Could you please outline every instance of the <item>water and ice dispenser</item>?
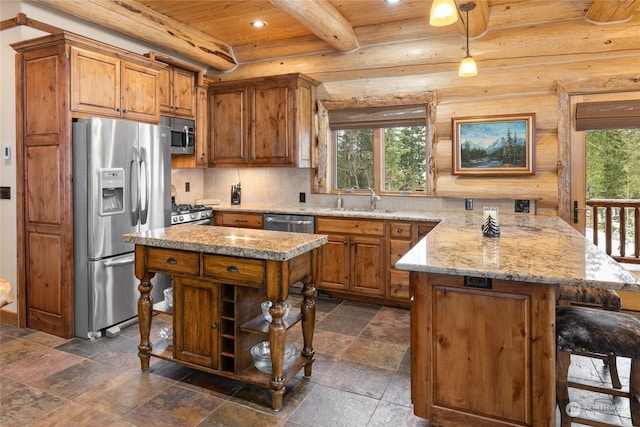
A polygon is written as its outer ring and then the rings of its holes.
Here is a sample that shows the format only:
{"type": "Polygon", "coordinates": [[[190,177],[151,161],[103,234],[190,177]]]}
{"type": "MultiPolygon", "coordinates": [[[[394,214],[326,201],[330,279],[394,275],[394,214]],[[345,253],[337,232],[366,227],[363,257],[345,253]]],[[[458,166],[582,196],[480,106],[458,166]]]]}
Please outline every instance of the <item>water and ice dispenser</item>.
{"type": "Polygon", "coordinates": [[[100,169],[99,174],[99,194],[101,195],[99,215],[103,216],[119,214],[125,212],[124,199],[125,176],[124,169],[120,168],[112,168],[110,169],[100,169]]]}

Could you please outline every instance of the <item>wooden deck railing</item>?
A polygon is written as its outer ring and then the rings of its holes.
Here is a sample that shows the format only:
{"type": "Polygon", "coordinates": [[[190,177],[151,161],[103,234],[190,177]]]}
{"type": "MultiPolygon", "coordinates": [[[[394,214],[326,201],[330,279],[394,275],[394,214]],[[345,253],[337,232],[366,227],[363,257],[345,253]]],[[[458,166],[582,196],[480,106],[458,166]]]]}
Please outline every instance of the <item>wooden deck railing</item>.
{"type": "Polygon", "coordinates": [[[613,257],[617,262],[640,264],[640,199],[590,199],[586,203],[591,209],[591,218],[593,230],[593,243],[598,246],[599,234],[604,232],[605,246],[606,253],[613,257]],[[618,237],[619,244],[614,253],[613,249],[614,235],[618,237]]]}

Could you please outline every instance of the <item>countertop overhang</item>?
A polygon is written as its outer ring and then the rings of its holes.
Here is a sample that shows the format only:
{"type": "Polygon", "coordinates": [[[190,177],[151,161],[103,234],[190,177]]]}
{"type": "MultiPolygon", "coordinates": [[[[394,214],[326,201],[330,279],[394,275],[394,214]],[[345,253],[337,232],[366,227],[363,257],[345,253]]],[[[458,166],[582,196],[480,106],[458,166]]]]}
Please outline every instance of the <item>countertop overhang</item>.
{"type": "Polygon", "coordinates": [[[325,235],[273,231],[227,227],[193,225],[185,224],[135,233],[125,234],[122,239],[127,242],[147,246],[180,250],[267,260],[286,261],[326,244],[329,239],[325,235]]]}
{"type": "Polygon", "coordinates": [[[419,272],[436,273],[509,280],[543,284],[584,286],[595,288],[640,292],[640,280],[559,217],[500,215],[500,237],[483,237],[481,230],[482,216],[462,214],[446,218],[395,264],[397,269],[419,272]]]}

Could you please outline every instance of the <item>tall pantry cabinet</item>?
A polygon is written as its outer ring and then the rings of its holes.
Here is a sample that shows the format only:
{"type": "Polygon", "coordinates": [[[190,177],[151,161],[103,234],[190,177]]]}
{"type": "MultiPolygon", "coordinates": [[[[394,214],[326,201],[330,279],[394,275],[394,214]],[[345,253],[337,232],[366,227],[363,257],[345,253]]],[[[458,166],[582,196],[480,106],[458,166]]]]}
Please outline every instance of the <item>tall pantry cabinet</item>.
{"type": "Polygon", "coordinates": [[[72,119],[100,115],[110,117],[130,118],[155,123],[159,121],[156,74],[164,65],[146,58],[69,33],[61,33],[11,44],[16,53],[17,143],[16,155],[17,175],[17,213],[19,325],[70,339],[74,334],[73,243],[72,119]],[[84,76],[78,63],[93,71],[84,76]],[[131,87],[131,81],[143,82],[142,86],[131,87]]]}

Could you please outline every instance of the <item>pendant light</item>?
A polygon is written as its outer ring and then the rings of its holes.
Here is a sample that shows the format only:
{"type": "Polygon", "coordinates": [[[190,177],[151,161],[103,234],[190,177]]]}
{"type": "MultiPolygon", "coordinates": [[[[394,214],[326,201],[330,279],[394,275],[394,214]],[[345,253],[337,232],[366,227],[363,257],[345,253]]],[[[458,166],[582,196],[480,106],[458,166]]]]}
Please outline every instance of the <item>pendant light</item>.
{"type": "Polygon", "coordinates": [[[457,7],[454,0],[434,0],[431,8],[429,22],[431,26],[446,26],[455,23],[458,19],[457,7]]]}
{"type": "Polygon", "coordinates": [[[470,3],[463,4],[459,7],[461,11],[466,12],[466,20],[465,24],[466,28],[466,55],[460,64],[459,71],[459,77],[469,77],[477,75],[477,65],[472,57],[469,52],[469,11],[474,9],[476,5],[474,2],[468,2],[470,3]]]}

